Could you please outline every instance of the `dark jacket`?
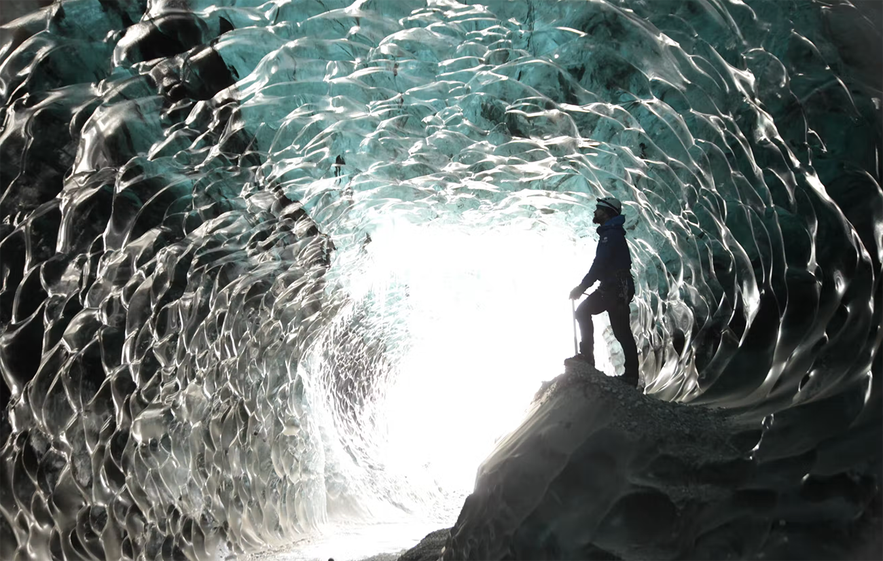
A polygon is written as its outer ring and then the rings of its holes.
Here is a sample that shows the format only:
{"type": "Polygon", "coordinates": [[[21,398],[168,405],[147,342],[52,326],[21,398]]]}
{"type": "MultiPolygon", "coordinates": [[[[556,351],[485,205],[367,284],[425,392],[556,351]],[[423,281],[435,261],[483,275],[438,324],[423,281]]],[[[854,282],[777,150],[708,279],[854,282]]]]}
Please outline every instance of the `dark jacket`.
{"type": "Polygon", "coordinates": [[[594,261],[587,275],[583,278],[581,285],[588,289],[595,281],[600,281],[602,288],[612,288],[617,285],[618,274],[628,273],[631,266],[631,258],[623,226],[625,218],[622,214],[610,219],[597,229],[600,238],[594,261]]]}

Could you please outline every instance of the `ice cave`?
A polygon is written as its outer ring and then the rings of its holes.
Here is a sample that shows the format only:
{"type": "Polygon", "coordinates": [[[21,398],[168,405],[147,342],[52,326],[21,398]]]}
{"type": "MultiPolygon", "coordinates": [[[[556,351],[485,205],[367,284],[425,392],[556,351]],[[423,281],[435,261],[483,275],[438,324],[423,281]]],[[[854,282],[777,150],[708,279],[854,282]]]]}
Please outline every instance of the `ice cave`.
{"type": "Polygon", "coordinates": [[[883,2],[864,0],[1,0],[0,25],[0,560],[205,560],[710,559],[880,559],[883,555],[883,354],[883,2]],[[573,349],[574,327],[568,292],[591,265],[598,241],[591,215],[599,196],[621,199],[637,292],[629,313],[640,356],[640,388],[617,383],[624,359],[602,315],[595,332],[596,368],[564,366],[573,349]]]}

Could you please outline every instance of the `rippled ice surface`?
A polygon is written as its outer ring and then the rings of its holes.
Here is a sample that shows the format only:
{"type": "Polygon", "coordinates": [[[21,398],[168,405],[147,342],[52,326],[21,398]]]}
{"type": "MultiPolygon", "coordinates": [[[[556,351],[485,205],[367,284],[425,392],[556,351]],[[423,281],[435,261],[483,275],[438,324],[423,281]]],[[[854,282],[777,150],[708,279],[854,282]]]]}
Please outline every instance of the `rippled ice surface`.
{"type": "MultiPolygon", "coordinates": [[[[727,407],[747,427],[765,431],[754,456],[759,463],[798,459],[804,473],[836,480],[853,495],[879,488],[883,197],[880,190],[880,9],[872,4],[766,1],[455,2],[255,0],[5,2],[0,39],[0,282],[0,558],[208,558],[220,551],[257,551],[314,537],[328,521],[401,519],[453,521],[474,469],[497,436],[515,424],[537,382],[552,375],[571,344],[566,292],[591,263],[594,197],[612,195],[623,199],[639,288],[632,314],[646,392],[663,400],[727,407]]],[[[607,370],[622,368],[615,352],[607,370]]]]}

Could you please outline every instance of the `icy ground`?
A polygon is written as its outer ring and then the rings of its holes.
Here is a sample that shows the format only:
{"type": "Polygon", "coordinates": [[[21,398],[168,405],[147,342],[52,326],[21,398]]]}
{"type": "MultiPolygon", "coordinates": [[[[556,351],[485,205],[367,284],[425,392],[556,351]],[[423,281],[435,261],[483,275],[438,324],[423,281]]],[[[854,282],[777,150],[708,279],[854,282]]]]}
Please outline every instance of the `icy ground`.
{"type": "Polygon", "coordinates": [[[620,381],[584,364],[573,364],[542,391],[525,421],[499,444],[479,469],[474,493],[468,499],[451,531],[437,531],[400,559],[410,561],[483,559],[827,559],[841,556],[851,559],[878,559],[883,551],[883,519],[872,481],[864,481],[865,491],[845,500],[834,492],[837,483],[794,492],[806,478],[799,462],[787,460],[770,465],[759,462],[756,453],[770,424],[758,428],[740,423],[724,410],[662,402],[625,386],[620,381]],[[811,520],[827,510],[850,521],[840,525],[832,521],[814,528],[811,520]],[[805,539],[808,531],[818,531],[827,541],[805,539]]]}
{"type": "Polygon", "coordinates": [[[311,537],[291,546],[280,547],[276,550],[245,556],[245,561],[309,561],[333,559],[339,561],[395,561],[410,548],[414,546],[428,534],[436,529],[437,525],[423,524],[411,522],[389,523],[377,523],[363,522],[350,525],[337,525],[323,529],[323,535],[311,537]]]}
{"type": "Polygon", "coordinates": [[[882,548],[880,504],[863,514],[874,490],[872,485],[848,502],[821,487],[811,492],[793,493],[804,478],[799,463],[787,461],[779,465],[762,465],[755,455],[769,425],[740,424],[727,411],[658,401],[585,364],[573,363],[549,385],[544,383],[524,421],[498,444],[479,468],[476,484],[452,528],[420,533],[415,525],[367,525],[351,530],[332,531],[327,538],[296,546],[297,553],[279,552],[254,558],[269,561],[297,561],[313,559],[392,561],[435,561],[439,559],[822,559],[845,554],[851,559],[877,559],[882,548]],[[835,524],[818,530],[829,540],[822,545],[801,539],[808,528],[800,522],[802,511],[807,521],[827,509],[853,520],[837,529],[835,524]],[[400,546],[418,542],[406,552],[400,546]]]}

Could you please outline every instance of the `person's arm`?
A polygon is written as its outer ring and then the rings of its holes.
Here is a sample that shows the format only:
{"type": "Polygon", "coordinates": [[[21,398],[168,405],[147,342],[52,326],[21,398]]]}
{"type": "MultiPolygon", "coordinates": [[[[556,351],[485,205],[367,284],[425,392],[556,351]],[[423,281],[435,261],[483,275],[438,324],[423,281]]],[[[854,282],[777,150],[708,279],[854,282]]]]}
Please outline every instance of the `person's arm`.
{"type": "Polygon", "coordinates": [[[615,243],[610,234],[607,234],[607,242],[599,242],[595,258],[592,265],[580,284],[585,290],[594,284],[599,278],[601,274],[605,269],[609,268],[609,264],[612,245],[615,243]]]}

